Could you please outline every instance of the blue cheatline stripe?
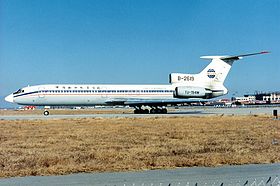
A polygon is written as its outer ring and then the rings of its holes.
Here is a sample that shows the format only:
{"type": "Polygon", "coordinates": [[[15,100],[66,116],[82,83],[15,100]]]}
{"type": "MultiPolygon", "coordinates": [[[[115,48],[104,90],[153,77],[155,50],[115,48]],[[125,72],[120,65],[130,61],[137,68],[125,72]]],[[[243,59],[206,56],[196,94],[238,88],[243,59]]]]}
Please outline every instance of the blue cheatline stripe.
{"type": "Polygon", "coordinates": [[[38,93],[40,91],[32,91],[34,92],[30,92],[18,95],[14,95],[14,97],[18,97],[31,94],[38,93]]]}

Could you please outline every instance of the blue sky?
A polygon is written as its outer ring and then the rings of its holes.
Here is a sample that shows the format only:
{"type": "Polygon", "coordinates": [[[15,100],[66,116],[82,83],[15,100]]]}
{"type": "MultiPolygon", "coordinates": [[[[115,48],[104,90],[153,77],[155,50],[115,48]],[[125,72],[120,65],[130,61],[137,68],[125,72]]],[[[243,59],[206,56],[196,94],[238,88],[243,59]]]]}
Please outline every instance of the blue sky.
{"type": "Polygon", "coordinates": [[[169,72],[198,73],[209,63],[198,58],[203,55],[209,55],[240,54],[268,50],[273,53],[267,55],[249,57],[235,63],[224,85],[229,89],[229,97],[234,93],[240,95],[261,91],[280,91],[280,0],[267,1],[253,0],[220,1],[216,0],[181,0],[83,0],[79,1],[73,0],[0,0],[0,108],[8,105],[3,100],[6,95],[24,86],[31,85],[54,83],[131,84],[167,84],[169,72]]]}

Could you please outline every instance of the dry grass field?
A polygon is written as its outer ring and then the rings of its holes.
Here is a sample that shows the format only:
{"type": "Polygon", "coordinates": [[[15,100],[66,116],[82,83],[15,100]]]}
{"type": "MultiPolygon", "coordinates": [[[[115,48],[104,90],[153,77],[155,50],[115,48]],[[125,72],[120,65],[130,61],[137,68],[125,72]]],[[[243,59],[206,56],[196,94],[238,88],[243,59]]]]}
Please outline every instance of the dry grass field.
{"type": "Polygon", "coordinates": [[[267,116],[208,116],[206,117],[136,118],[119,118],[105,119],[101,118],[83,119],[40,120],[26,121],[22,120],[10,121],[0,120],[0,177],[65,174],[79,172],[127,171],[197,166],[212,166],[255,163],[267,163],[280,162],[280,121],[271,119],[267,116]]]}

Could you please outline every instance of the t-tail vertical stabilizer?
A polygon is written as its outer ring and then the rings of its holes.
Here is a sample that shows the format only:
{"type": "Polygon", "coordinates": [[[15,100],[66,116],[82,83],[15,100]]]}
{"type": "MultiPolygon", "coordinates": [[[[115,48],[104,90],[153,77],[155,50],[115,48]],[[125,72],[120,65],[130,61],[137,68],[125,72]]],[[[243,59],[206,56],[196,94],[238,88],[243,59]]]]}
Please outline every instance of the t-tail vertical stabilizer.
{"type": "Polygon", "coordinates": [[[199,58],[204,59],[211,59],[211,63],[201,72],[199,74],[205,81],[219,83],[223,84],[229,72],[234,61],[242,59],[244,57],[261,54],[265,54],[270,52],[264,51],[261,52],[246,54],[234,56],[203,56],[199,58]]]}
{"type": "Polygon", "coordinates": [[[231,68],[234,61],[242,59],[244,57],[261,54],[265,54],[270,52],[264,51],[260,52],[233,56],[203,56],[200,58],[205,59],[210,59],[211,63],[198,74],[188,74],[174,73],[170,74],[170,83],[175,84],[175,86],[194,87],[205,88],[205,90],[209,90],[212,94],[209,94],[208,98],[220,96],[228,93],[227,89],[225,88],[223,84],[231,68]]]}

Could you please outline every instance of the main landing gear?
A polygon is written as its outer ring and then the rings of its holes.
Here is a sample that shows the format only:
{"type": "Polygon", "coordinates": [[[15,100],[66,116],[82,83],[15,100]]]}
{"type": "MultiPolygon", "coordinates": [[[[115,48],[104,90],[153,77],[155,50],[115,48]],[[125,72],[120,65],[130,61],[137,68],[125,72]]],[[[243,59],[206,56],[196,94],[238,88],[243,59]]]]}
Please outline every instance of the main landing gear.
{"type": "Polygon", "coordinates": [[[167,113],[167,109],[165,108],[161,108],[157,107],[155,108],[151,108],[150,110],[146,109],[136,108],[135,107],[134,114],[150,114],[148,113],[153,114],[165,114],[167,113]]]}
{"type": "Polygon", "coordinates": [[[149,114],[149,110],[147,109],[142,110],[144,109],[135,109],[134,112],[134,114],[149,114]]]}
{"type": "Polygon", "coordinates": [[[167,109],[165,108],[153,108],[150,110],[150,114],[167,114],[167,109]]]}

